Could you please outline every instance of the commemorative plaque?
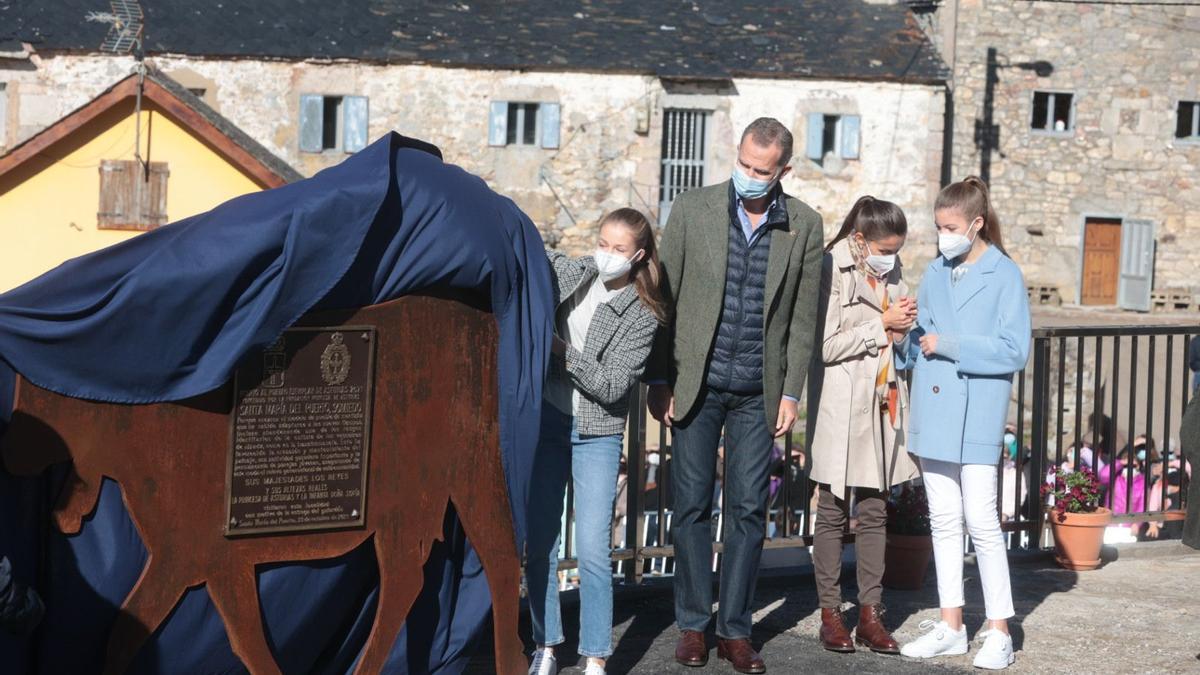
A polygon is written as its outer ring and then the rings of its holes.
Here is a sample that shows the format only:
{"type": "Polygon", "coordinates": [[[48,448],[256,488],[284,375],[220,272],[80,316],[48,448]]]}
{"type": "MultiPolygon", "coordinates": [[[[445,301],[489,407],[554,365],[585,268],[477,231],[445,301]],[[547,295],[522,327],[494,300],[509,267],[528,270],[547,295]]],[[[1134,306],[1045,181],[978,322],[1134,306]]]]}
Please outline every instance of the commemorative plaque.
{"type": "Polygon", "coordinates": [[[335,328],[301,327],[289,329],[271,346],[239,367],[234,379],[235,395],[227,469],[225,535],[229,536],[276,532],[318,530],[358,526],[364,524],[376,332],[373,326],[343,326],[335,328]]]}

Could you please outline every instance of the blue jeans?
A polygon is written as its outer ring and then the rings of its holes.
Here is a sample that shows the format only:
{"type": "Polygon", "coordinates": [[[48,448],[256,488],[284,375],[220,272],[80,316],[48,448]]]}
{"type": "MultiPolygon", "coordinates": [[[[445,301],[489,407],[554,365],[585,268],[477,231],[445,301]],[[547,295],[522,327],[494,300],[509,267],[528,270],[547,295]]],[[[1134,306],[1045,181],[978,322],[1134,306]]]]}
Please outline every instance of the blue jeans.
{"type": "Polygon", "coordinates": [[[720,576],[719,607],[716,634],[725,639],[749,638],[751,629],[751,610],[764,536],[772,436],[767,427],[762,394],[743,395],[707,389],[700,408],[688,419],[674,425],[671,475],[674,500],[673,538],[676,563],[674,590],[676,623],[680,630],[705,631],[711,618],[714,524],[712,520],[715,473],[718,445],[723,427],[726,439],[725,450],[724,548],[720,576]]]}
{"type": "Polygon", "coordinates": [[[534,643],[542,647],[564,643],[557,576],[564,498],[568,477],[574,480],[575,549],[580,575],[580,624],[579,653],[586,657],[606,658],[612,654],[612,594],[611,539],[619,463],[622,449],[622,435],[579,436],[573,419],[547,403],[543,403],[541,433],[533,470],[527,516],[528,532],[526,571],[534,643]]]}

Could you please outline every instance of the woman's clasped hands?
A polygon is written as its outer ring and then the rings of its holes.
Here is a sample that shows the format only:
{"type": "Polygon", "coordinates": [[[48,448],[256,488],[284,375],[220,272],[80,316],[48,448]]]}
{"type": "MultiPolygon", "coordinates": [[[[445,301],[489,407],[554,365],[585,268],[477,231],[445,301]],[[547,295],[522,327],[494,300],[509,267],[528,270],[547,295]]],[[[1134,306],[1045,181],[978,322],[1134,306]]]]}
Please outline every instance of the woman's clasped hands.
{"type": "Polygon", "coordinates": [[[902,296],[885,310],[881,317],[884,327],[892,335],[894,340],[898,342],[904,338],[914,325],[917,317],[917,304],[915,299],[907,296],[902,296]]]}

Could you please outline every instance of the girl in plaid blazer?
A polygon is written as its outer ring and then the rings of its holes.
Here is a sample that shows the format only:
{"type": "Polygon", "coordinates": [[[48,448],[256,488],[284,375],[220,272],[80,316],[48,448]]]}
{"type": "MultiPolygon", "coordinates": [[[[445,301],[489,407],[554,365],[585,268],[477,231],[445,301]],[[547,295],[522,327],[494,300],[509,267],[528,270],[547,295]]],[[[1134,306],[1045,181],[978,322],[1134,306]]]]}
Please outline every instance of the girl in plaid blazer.
{"type": "Polygon", "coordinates": [[[568,477],[574,480],[575,550],[582,584],[579,653],[587,659],[586,675],[603,675],[607,657],[612,653],[611,539],[614,501],[630,392],[642,373],[658,326],[665,318],[665,304],[659,289],[659,262],[653,230],[646,216],[634,209],[623,207],[602,218],[595,254],[574,259],[556,251],[546,251],[554,273],[557,294],[556,327],[528,511],[527,578],[535,651],[530,675],[546,675],[558,672],[553,647],[564,642],[557,584],[561,521],[568,477]]]}

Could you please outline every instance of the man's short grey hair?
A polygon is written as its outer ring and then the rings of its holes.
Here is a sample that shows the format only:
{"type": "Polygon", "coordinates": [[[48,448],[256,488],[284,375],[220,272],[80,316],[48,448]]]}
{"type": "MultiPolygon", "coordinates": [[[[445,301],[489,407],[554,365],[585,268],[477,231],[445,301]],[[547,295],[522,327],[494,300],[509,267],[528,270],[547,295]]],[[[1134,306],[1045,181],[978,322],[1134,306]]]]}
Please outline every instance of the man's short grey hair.
{"type": "Polygon", "coordinates": [[[782,152],[779,166],[784,166],[790,163],[793,151],[793,136],[789,129],[776,119],[768,117],[760,117],[747,126],[742,135],[741,139],[743,143],[748,136],[759,146],[766,147],[777,145],[781,148],[782,152]]]}

